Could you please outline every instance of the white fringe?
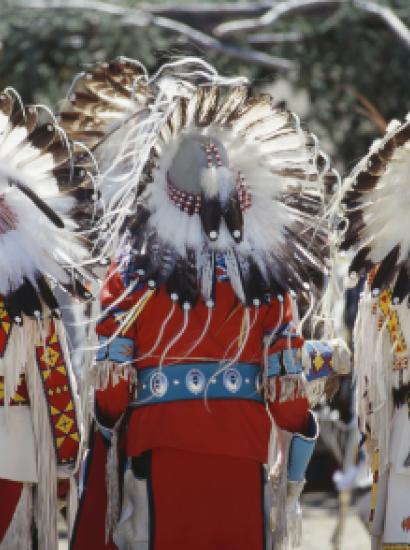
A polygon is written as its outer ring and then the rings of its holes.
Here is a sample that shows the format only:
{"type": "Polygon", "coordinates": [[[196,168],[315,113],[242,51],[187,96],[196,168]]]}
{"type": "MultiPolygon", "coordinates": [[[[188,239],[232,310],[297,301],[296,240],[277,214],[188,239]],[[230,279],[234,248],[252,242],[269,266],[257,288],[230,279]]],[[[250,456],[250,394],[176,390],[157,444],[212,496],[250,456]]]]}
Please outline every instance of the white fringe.
{"type": "Polygon", "coordinates": [[[328,377],[323,377],[306,383],[305,387],[306,389],[306,396],[309,402],[310,407],[314,407],[326,400],[325,388],[328,377]]]}
{"type": "MultiPolygon", "coordinates": [[[[94,407],[94,399],[95,391],[106,388],[110,380],[115,387],[121,380],[127,380],[131,386],[136,383],[136,370],[132,362],[126,363],[116,363],[108,360],[100,362],[94,362],[91,368],[84,375],[82,383],[84,387],[82,399],[83,408],[86,411],[85,418],[87,432],[91,421],[95,416],[94,407]]],[[[120,490],[119,486],[118,431],[123,418],[122,416],[117,422],[111,431],[112,437],[106,463],[106,476],[105,476],[107,496],[107,507],[105,521],[105,539],[107,544],[111,533],[115,528],[119,519],[120,513],[120,490]]]]}
{"type": "Polygon", "coordinates": [[[117,524],[120,516],[120,499],[119,476],[118,442],[118,430],[123,418],[121,417],[115,425],[112,431],[112,436],[108,453],[106,465],[106,479],[107,501],[107,506],[105,522],[105,541],[107,545],[109,538],[117,524]]]}
{"type": "Polygon", "coordinates": [[[265,398],[269,401],[282,403],[293,399],[305,397],[306,395],[306,383],[303,376],[299,374],[295,374],[293,375],[286,375],[277,377],[275,376],[267,378],[265,384],[265,398]],[[280,392],[276,392],[276,381],[278,378],[280,382],[280,392]]]}
{"type": "Polygon", "coordinates": [[[377,321],[380,314],[377,304],[377,298],[373,298],[368,291],[365,291],[360,301],[356,323],[354,329],[354,354],[355,376],[357,380],[357,384],[359,415],[361,431],[368,433],[367,425],[370,429],[368,444],[369,456],[373,456],[372,450],[379,449],[379,470],[382,474],[388,466],[389,458],[389,441],[393,408],[391,379],[389,374],[393,372],[393,354],[391,349],[390,338],[385,325],[379,331],[377,321]],[[377,313],[372,312],[377,306],[377,313]]]}
{"type": "Polygon", "coordinates": [[[113,385],[115,386],[122,380],[128,380],[132,385],[136,380],[136,370],[132,362],[116,363],[108,359],[107,361],[95,362],[92,368],[91,373],[93,382],[92,387],[96,390],[102,390],[106,388],[110,379],[113,385]]]}
{"type": "Polygon", "coordinates": [[[106,361],[97,362],[94,360],[89,368],[84,369],[82,373],[80,386],[81,390],[81,405],[83,425],[83,432],[88,435],[91,424],[95,417],[95,391],[106,389],[110,378],[114,386],[118,384],[121,380],[129,381],[130,386],[136,384],[137,378],[137,372],[132,363],[116,363],[108,360],[106,361]]]}
{"type": "Polygon", "coordinates": [[[55,550],[58,542],[57,525],[57,471],[56,456],[50,426],[49,413],[43,386],[35,355],[35,348],[39,339],[44,339],[49,327],[47,321],[41,326],[34,321],[25,319],[25,324],[29,323],[34,327],[33,336],[30,347],[33,351],[27,356],[26,378],[31,408],[33,425],[36,442],[38,475],[38,482],[34,497],[34,516],[38,531],[39,548],[46,550],[55,550]]]}
{"type": "Polygon", "coordinates": [[[79,497],[78,490],[78,486],[75,477],[71,476],[69,479],[69,492],[67,506],[67,516],[68,534],[68,538],[70,541],[78,508],[79,497]]]}
{"type": "Polygon", "coordinates": [[[287,519],[287,476],[289,448],[292,436],[292,434],[283,430],[277,429],[277,436],[274,441],[274,448],[270,458],[276,458],[275,462],[269,465],[269,472],[268,477],[272,486],[273,499],[270,517],[271,523],[271,529],[273,533],[272,540],[272,550],[286,549],[289,536],[289,531],[287,519]]]}
{"type": "MultiPolygon", "coordinates": [[[[40,343],[45,350],[45,342],[50,326],[50,320],[47,316],[42,320],[35,320],[24,317],[24,323],[22,327],[13,326],[12,333],[6,353],[2,363],[5,380],[6,396],[5,402],[14,394],[19,383],[20,374],[24,373],[26,380],[30,402],[30,407],[37,454],[36,458],[38,473],[38,483],[35,487],[33,513],[30,517],[30,521],[34,517],[38,532],[39,546],[42,550],[55,550],[58,541],[57,528],[57,480],[59,476],[68,477],[74,474],[76,468],[64,467],[57,468],[57,462],[49,414],[49,409],[36,357],[36,346],[40,343]]],[[[79,409],[75,396],[76,386],[71,373],[71,369],[67,347],[64,335],[64,329],[61,321],[54,320],[56,332],[59,337],[62,350],[72,385],[74,404],[76,410],[79,429],[81,425],[78,415],[79,409]]]]}

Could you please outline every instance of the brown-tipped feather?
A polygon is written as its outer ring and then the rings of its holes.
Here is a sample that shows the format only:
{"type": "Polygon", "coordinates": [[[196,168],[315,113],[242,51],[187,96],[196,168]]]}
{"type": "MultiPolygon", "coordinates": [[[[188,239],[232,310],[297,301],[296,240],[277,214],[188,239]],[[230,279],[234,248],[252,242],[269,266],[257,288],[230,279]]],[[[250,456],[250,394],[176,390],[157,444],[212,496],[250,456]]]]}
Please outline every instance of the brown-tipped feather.
{"type": "Polygon", "coordinates": [[[355,190],[365,191],[369,191],[373,189],[377,184],[379,177],[371,175],[368,171],[363,171],[359,173],[359,174],[354,185],[355,190]]]}
{"type": "MultiPolygon", "coordinates": [[[[259,94],[252,97],[249,97],[243,107],[237,111],[234,115],[230,117],[230,121],[235,121],[240,117],[244,116],[248,114],[254,110],[259,108],[262,106],[271,107],[273,103],[273,97],[269,94],[259,94]]],[[[264,117],[260,116],[259,119],[255,119],[249,122],[241,131],[246,131],[249,127],[253,125],[256,120],[264,121],[264,117]]]]}
{"type": "Polygon", "coordinates": [[[15,186],[31,200],[43,213],[53,224],[60,228],[64,228],[64,223],[58,214],[48,205],[31,189],[22,182],[14,180],[11,183],[15,186]]]}
{"type": "Polygon", "coordinates": [[[353,259],[350,265],[349,269],[349,273],[355,272],[356,273],[360,273],[364,270],[367,270],[373,266],[373,262],[368,258],[368,256],[371,250],[370,246],[365,246],[359,250],[353,259]]]}
{"type": "Polygon", "coordinates": [[[369,173],[373,176],[380,176],[385,172],[386,168],[386,163],[384,159],[377,153],[374,153],[369,157],[368,162],[368,169],[369,173]]]}
{"type": "Polygon", "coordinates": [[[65,165],[57,168],[53,170],[53,174],[56,179],[61,190],[64,191],[68,189],[76,187],[81,184],[85,184],[90,182],[90,175],[86,169],[80,166],[69,166],[65,165]]]}
{"type": "Polygon", "coordinates": [[[376,274],[372,282],[371,289],[378,289],[382,290],[389,286],[397,272],[397,262],[400,255],[400,245],[398,244],[390,251],[382,261],[379,266],[376,274]]]}
{"type": "Polygon", "coordinates": [[[50,146],[53,142],[56,136],[56,130],[55,125],[49,122],[37,127],[30,133],[28,138],[31,143],[33,147],[40,149],[44,149],[50,146]]]}
{"type": "Polygon", "coordinates": [[[237,192],[231,194],[228,200],[227,208],[224,214],[224,218],[228,229],[234,241],[238,243],[242,241],[243,235],[243,217],[240,203],[237,192]]]}
{"type": "Polygon", "coordinates": [[[195,115],[195,124],[199,127],[209,126],[213,121],[215,116],[218,103],[219,92],[219,88],[215,86],[205,86],[198,89],[198,103],[195,115]]]}
{"type": "Polygon", "coordinates": [[[406,142],[410,140],[410,121],[406,123],[397,131],[397,132],[394,136],[394,140],[397,146],[401,146],[405,144],[406,142]]]}
{"type": "Polygon", "coordinates": [[[391,137],[378,151],[379,156],[386,162],[390,160],[393,154],[395,147],[395,137],[391,137]]]}
{"type": "Polygon", "coordinates": [[[410,281],[407,263],[406,264],[402,265],[395,283],[392,294],[393,300],[401,303],[406,296],[410,293],[410,281]]]}
{"type": "Polygon", "coordinates": [[[228,123],[234,118],[237,112],[241,109],[249,94],[249,88],[245,86],[239,86],[230,91],[219,103],[215,117],[215,122],[223,124],[228,123]]]}
{"type": "Polygon", "coordinates": [[[1,92],[0,95],[0,110],[5,116],[10,117],[12,113],[13,110],[14,100],[10,95],[5,92],[1,92]]]}
{"type": "Polygon", "coordinates": [[[38,118],[38,112],[36,106],[29,106],[24,110],[18,110],[11,118],[11,123],[17,126],[17,125],[26,127],[28,134],[32,132],[36,126],[38,118]]]}

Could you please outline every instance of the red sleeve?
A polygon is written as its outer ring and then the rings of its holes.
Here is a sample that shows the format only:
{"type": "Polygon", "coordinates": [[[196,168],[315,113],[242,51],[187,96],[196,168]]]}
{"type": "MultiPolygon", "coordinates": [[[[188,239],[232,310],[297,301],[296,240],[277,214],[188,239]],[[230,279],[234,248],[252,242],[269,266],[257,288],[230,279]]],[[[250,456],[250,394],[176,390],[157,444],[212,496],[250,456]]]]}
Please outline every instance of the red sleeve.
{"type": "MultiPolygon", "coordinates": [[[[265,338],[272,336],[268,350],[268,362],[271,381],[276,387],[275,396],[281,395],[281,377],[289,374],[283,372],[283,366],[279,371],[279,365],[287,364],[284,355],[289,354],[290,350],[296,350],[303,347],[304,340],[302,336],[297,333],[296,327],[293,319],[291,297],[285,294],[283,302],[275,301],[265,317],[264,328],[265,338]]],[[[269,408],[276,423],[280,428],[288,431],[302,434],[306,432],[308,420],[308,400],[304,397],[299,397],[285,401],[276,400],[269,402],[269,408]]],[[[293,357],[294,361],[298,361],[297,357],[293,357]]]]}
{"type": "Polygon", "coordinates": [[[128,380],[121,379],[114,386],[110,380],[106,388],[102,390],[96,390],[95,396],[96,406],[96,414],[99,422],[105,426],[111,428],[124,412],[128,405],[130,397],[130,385],[128,380]]]}
{"type": "MultiPolygon", "coordinates": [[[[116,302],[125,292],[126,288],[120,273],[119,273],[117,264],[113,261],[108,270],[101,292],[100,298],[102,313],[106,310],[108,312],[102,318],[97,326],[96,331],[99,336],[111,336],[118,328],[121,321],[129,310],[132,308],[141,296],[145,289],[137,289],[118,302],[116,302]]],[[[123,335],[132,338],[134,337],[134,325],[132,324],[123,335]]]]}
{"type": "MultiPolygon", "coordinates": [[[[125,291],[125,287],[121,276],[117,269],[117,265],[113,262],[108,270],[101,294],[101,301],[103,317],[97,326],[96,331],[102,344],[104,337],[109,338],[116,333],[128,311],[137,301],[144,290],[138,290],[134,291],[121,301],[113,305],[125,291]],[[104,310],[108,311],[104,316],[104,310]]],[[[129,402],[131,389],[129,380],[122,377],[118,377],[113,385],[111,374],[106,388],[100,390],[96,390],[95,397],[97,418],[103,424],[111,428],[125,410],[129,402]]],[[[129,327],[114,338],[111,345],[115,343],[114,340],[120,337],[126,342],[123,346],[127,347],[127,338],[130,345],[134,345],[135,337],[135,323],[131,323],[129,327]]],[[[106,359],[114,361],[109,355],[106,359]]],[[[134,353],[137,351],[135,350],[129,353],[134,353]]],[[[131,355],[129,360],[133,360],[131,355]]]]}
{"type": "Polygon", "coordinates": [[[282,429],[294,433],[299,433],[303,434],[306,433],[308,421],[308,411],[309,407],[307,398],[300,398],[283,402],[276,401],[269,403],[269,407],[276,424],[282,429]]]}

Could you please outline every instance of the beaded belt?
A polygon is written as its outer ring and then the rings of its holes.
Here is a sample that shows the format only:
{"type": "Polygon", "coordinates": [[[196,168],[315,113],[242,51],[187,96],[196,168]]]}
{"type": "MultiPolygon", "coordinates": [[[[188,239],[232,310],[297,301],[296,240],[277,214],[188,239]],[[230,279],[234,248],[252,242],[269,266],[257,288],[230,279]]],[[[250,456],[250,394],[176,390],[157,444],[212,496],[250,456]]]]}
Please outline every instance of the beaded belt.
{"type": "MultiPolygon", "coordinates": [[[[10,400],[8,404],[12,406],[23,405],[28,405],[30,404],[27,387],[24,376],[20,376],[20,383],[14,396],[10,400]]],[[[4,406],[4,377],[0,375],[0,406],[4,406]]]]}
{"type": "Polygon", "coordinates": [[[260,384],[260,365],[245,363],[237,363],[223,370],[221,363],[213,362],[211,363],[194,363],[171,365],[165,365],[161,370],[157,367],[144,368],[138,372],[137,399],[130,404],[130,406],[137,406],[183,400],[216,399],[242,399],[263,402],[263,398],[259,390],[260,384]]]}

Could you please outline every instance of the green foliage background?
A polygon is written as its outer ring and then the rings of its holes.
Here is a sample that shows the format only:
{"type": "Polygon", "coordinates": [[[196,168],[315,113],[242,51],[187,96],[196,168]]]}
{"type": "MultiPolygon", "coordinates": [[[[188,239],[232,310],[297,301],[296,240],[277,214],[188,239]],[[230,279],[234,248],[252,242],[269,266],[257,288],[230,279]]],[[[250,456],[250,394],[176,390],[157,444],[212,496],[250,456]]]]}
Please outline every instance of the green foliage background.
{"type": "MultiPolygon", "coordinates": [[[[94,62],[122,55],[141,59],[151,72],[170,56],[185,53],[193,53],[205,56],[216,65],[220,72],[227,74],[241,73],[253,78],[256,84],[266,84],[279,76],[287,79],[295,90],[304,90],[310,99],[310,109],[305,121],[329,144],[335,159],[347,170],[361,157],[372,140],[381,132],[360,110],[359,94],[371,102],[385,119],[403,118],[410,109],[410,51],[382,24],[376,23],[348,4],[332,16],[312,19],[296,18],[275,26],[275,32],[300,31],[305,39],[299,43],[265,46],[264,51],[298,61],[299,68],[297,72],[279,74],[260,66],[243,63],[212,52],[202,51],[175,34],[152,27],[134,27],[121,24],[119,18],[94,12],[69,9],[21,9],[11,0],[0,0],[0,87],[14,86],[25,101],[45,102],[58,110],[58,101],[64,97],[73,78],[78,72],[94,62]]],[[[410,27],[410,2],[406,0],[385,1],[410,27]]],[[[128,5],[139,7],[139,2],[129,0],[128,5]]],[[[174,5],[187,3],[174,1],[174,5]]],[[[122,5],[128,2],[113,2],[122,5]]]]}

